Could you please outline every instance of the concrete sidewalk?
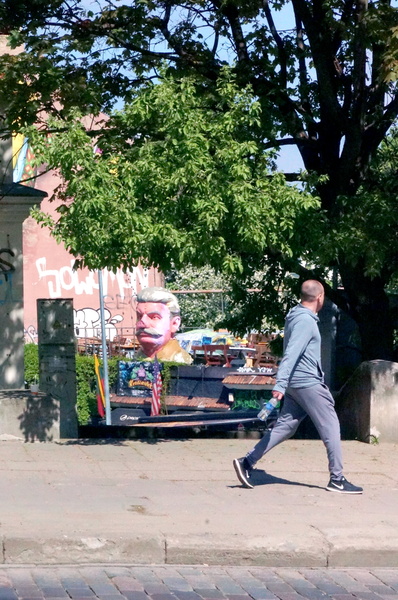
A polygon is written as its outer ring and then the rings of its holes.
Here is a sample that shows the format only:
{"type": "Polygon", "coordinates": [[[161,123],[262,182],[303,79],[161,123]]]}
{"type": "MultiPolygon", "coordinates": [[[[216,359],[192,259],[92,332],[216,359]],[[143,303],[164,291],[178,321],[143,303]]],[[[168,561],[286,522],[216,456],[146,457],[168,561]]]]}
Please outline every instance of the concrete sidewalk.
{"type": "Polygon", "coordinates": [[[242,489],[232,467],[232,458],[244,455],[253,444],[253,439],[201,439],[180,440],[111,440],[65,441],[61,443],[25,443],[19,440],[0,440],[1,495],[0,532],[2,545],[1,564],[145,563],[288,566],[367,566],[398,566],[398,444],[367,445],[359,442],[343,442],[345,474],[350,481],[365,488],[362,496],[351,496],[327,492],[324,488],[328,481],[326,453],[321,441],[291,440],[274,449],[260,464],[255,476],[256,487],[252,490],[242,489]]]}

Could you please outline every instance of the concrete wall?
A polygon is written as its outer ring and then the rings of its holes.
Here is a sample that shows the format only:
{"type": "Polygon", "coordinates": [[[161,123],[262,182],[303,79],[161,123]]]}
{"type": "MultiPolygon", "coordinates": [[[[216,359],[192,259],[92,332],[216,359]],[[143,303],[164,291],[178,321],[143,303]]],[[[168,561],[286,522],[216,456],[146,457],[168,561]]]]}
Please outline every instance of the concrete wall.
{"type": "Polygon", "coordinates": [[[2,331],[0,345],[0,389],[23,388],[24,376],[23,347],[24,332],[23,315],[22,250],[22,229],[21,222],[15,222],[15,210],[3,200],[0,206],[0,214],[1,224],[0,237],[1,259],[9,264],[2,262],[0,266],[0,321],[2,325],[2,331]]]}
{"type": "Polygon", "coordinates": [[[76,374],[73,317],[73,301],[66,299],[54,300],[40,299],[36,302],[38,306],[39,340],[39,377],[40,389],[59,402],[59,433],[61,438],[78,438],[78,425],[76,407],[76,374]]]}
{"type": "Polygon", "coordinates": [[[55,399],[48,395],[40,393],[35,395],[28,391],[0,391],[0,436],[13,436],[22,439],[27,442],[42,441],[51,441],[60,439],[60,432],[59,419],[60,411],[59,402],[55,399]]]}
{"type": "Polygon", "coordinates": [[[398,442],[398,363],[380,360],[363,362],[343,387],[336,397],[336,407],[340,420],[343,439],[358,439],[365,442],[398,442]]]}
{"type": "Polygon", "coordinates": [[[32,206],[42,199],[42,194],[30,196],[24,195],[25,191],[22,186],[18,186],[3,184],[0,188],[0,318],[2,333],[0,340],[0,389],[23,389],[24,377],[24,322],[23,299],[23,265],[22,242],[22,223],[29,213],[32,206]]]}
{"type": "Polygon", "coordinates": [[[322,367],[324,372],[326,384],[332,389],[334,389],[335,379],[335,361],[336,339],[337,318],[339,311],[336,305],[326,298],[323,308],[319,313],[319,328],[321,335],[321,355],[322,367]]]}

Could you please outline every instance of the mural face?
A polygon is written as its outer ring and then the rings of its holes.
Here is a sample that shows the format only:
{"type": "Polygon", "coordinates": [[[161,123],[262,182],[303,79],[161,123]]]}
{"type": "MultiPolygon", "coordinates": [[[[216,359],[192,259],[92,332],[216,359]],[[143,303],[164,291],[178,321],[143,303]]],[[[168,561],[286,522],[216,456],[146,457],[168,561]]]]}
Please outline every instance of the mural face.
{"type": "Polygon", "coordinates": [[[137,315],[136,332],[137,338],[146,356],[152,357],[164,346],[169,342],[172,337],[178,330],[181,320],[179,316],[172,316],[168,307],[164,303],[150,302],[140,302],[137,306],[137,315]]]}
{"type": "Polygon", "coordinates": [[[192,358],[180,345],[174,337],[181,323],[177,298],[168,290],[157,286],[144,288],[137,296],[136,321],[136,334],[140,345],[139,358],[145,357],[152,358],[157,357],[159,361],[171,361],[180,363],[191,364],[192,358]]]}

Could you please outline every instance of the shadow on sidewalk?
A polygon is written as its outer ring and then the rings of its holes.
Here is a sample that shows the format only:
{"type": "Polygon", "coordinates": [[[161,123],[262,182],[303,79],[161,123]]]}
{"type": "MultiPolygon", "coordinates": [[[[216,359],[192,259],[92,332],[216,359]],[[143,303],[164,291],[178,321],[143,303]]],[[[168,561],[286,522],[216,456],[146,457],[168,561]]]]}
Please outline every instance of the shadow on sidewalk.
{"type": "MultiPolygon", "coordinates": [[[[264,485],[280,484],[292,486],[298,486],[310,488],[315,489],[320,489],[324,490],[326,486],[321,486],[293,481],[289,480],[279,477],[273,476],[263,470],[255,469],[254,470],[250,479],[253,484],[256,487],[264,485]]],[[[238,484],[230,487],[244,487],[238,484]]]]}
{"type": "Polygon", "coordinates": [[[76,439],[61,440],[59,443],[65,446],[69,445],[82,446],[93,446],[97,445],[110,446],[122,446],[126,444],[130,441],[134,441],[145,444],[152,445],[173,442],[183,442],[190,441],[190,438],[169,439],[165,438],[155,438],[149,437],[134,438],[130,437],[120,438],[110,436],[108,437],[95,438],[85,437],[80,437],[76,439]]]}

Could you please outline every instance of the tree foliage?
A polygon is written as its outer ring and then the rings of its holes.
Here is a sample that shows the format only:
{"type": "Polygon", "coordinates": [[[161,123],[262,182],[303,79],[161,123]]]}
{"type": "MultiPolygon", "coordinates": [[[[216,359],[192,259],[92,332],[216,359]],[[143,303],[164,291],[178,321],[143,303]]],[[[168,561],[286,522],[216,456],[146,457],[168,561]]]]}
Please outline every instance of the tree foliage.
{"type": "Polygon", "coordinates": [[[204,328],[217,328],[223,321],[226,312],[231,311],[231,306],[229,294],[229,279],[208,266],[196,268],[189,265],[177,271],[173,270],[166,274],[166,284],[170,290],[178,292],[186,292],[177,294],[182,316],[182,329],[204,328]]]}
{"type": "MultiPolygon", "coordinates": [[[[389,1],[343,0],[203,0],[189,2],[138,0],[94,3],[33,0],[4,0],[0,7],[0,24],[14,46],[24,43],[26,51],[18,56],[1,58],[2,84],[0,99],[8,103],[11,127],[33,124],[42,109],[58,118],[50,127],[67,128],[66,139],[81,144],[82,160],[89,157],[90,143],[84,143],[78,125],[69,127],[70,120],[77,117],[76,106],[84,115],[110,109],[118,98],[128,102],[125,113],[113,119],[101,144],[104,151],[84,184],[80,175],[84,167],[68,171],[74,181],[68,183],[63,195],[81,194],[81,206],[65,210],[54,230],[72,251],[90,264],[114,264],[119,256],[123,265],[135,261],[140,251],[161,265],[207,262],[240,275],[235,285],[243,303],[254,272],[266,273],[267,288],[261,283],[265,298],[289,269],[304,275],[322,275],[327,268],[336,268],[345,291],[328,290],[332,298],[359,322],[365,358],[391,358],[393,323],[385,288],[396,275],[397,256],[388,240],[395,240],[395,198],[380,184],[380,195],[372,185],[377,170],[377,151],[397,117],[398,11],[389,1]],[[318,207],[289,187],[283,199],[281,178],[264,176],[272,167],[265,150],[295,144],[301,155],[311,190],[319,200],[318,207]],[[109,197],[91,202],[88,197],[101,181],[110,186],[109,197]],[[234,86],[237,108],[227,93],[227,111],[221,101],[229,84],[234,86]],[[184,98],[185,89],[191,89],[181,111],[169,94],[184,98]],[[166,76],[165,87],[148,86],[148,80],[166,76]],[[242,118],[240,125],[227,123],[236,109],[242,118]],[[192,122],[184,123],[189,112],[200,128],[193,135],[192,122]],[[98,224],[107,215],[110,231],[103,232],[98,224]],[[120,132],[135,143],[127,146],[116,133],[120,132]],[[190,142],[182,137],[184,128],[190,127],[190,142]],[[231,66],[233,78],[226,77],[226,64],[231,66]],[[163,95],[170,110],[161,107],[163,95]],[[128,199],[124,189],[135,190],[128,199]],[[116,214],[124,216],[123,229],[116,214]]],[[[262,311],[261,293],[254,302],[262,311]]],[[[286,173],[287,180],[297,179],[298,174],[286,173]]]]}
{"type": "Polygon", "coordinates": [[[272,156],[264,151],[259,124],[260,106],[248,90],[239,90],[227,71],[210,98],[197,93],[195,82],[187,77],[179,81],[167,77],[161,84],[149,85],[137,92],[132,102],[105,122],[100,132],[96,132],[96,152],[93,148],[92,132],[87,131],[78,113],[74,113],[69,121],[50,118],[48,125],[52,132],[48,137],[35,127],[26,130],[38,161],[58,170],[63,180],[53,196],[59,203],[56,219],[37,211],[36,217],[53,232],[77,258],[77,265],[91,268],[129,266],[140,261],[168,270],[190,264],[197,266],[209,265],[228,274],[240,275],[245,269],[245,256],[262,258],[269,247],[287,256],[294,255],[305,230],[297,225],[308,211],[316,212],[317,200],[293,186],[286,186],[283,175],[273,172],[272,156]]]}

